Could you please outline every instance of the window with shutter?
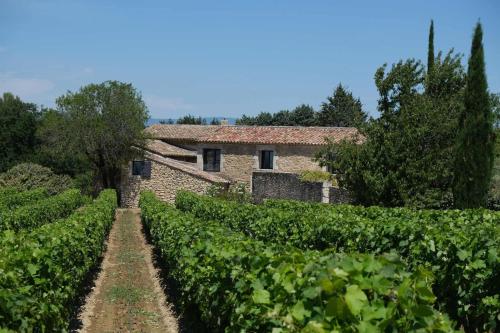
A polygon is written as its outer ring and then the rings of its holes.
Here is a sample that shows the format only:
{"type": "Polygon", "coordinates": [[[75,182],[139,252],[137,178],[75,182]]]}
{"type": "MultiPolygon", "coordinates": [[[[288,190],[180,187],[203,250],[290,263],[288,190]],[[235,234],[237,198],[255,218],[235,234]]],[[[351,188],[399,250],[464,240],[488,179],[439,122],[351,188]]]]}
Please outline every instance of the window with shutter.
{"type": "Polygon", "coordinates": [[[132,175],[135,176],[140,176],[142,175],[145,163],[145,161],[133,161],[132,164],[132,175]]]}
{"type": "Polygon", "coordinates": [[[204,149],[203,152],[203,170],[206,171],[212,171],[219,172],[220,170],[220,166],[221,150],[219,149],[204,149]]]}
{"type": "Polygon", "coordinates": [[[261,153],[260,165],[260,169],[273,169],[274,163],[274,151],[268,150],[262,150],[261,153]]]}

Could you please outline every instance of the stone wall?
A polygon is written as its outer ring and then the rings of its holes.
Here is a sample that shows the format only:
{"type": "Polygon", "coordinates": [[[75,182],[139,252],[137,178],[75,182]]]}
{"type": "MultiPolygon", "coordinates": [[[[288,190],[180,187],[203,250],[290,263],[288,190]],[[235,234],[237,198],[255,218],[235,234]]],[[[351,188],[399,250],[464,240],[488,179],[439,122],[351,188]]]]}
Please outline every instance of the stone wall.
{"type": "Polygon", "coordinates": [[[252,179],[252,193],[254,201],[259,203],[266,199],[287,199],[305,201],[328,203],[351,203],[352,201],[347,191],[336,187],[332,187],[330,182],[307,182],[301,181],[298,174],[290,173],[254,171],[252,179]]]}
{"type": "Polygon", "coordinates": [[[221,184],[227,187],[230,183],[221,179],[212,179],[198,175],[187,167],[182,165],[181,162],[171,161],[168,159],[157,158],[147,159],[151,161],[151,172],[150,177],[137,176],[133,176],[131,170],[131,161],[128,166],[122,170],[121,193],[121,207],[137,207],[139,198],[140,192],[144,190],[151,190],[162,200],[173,204],[178,190],[186,190],[201,194],[204,194],[209,187],[214,184],[221,184]]]}
{"type": "Polygon", "coordinates": [[[302,182],[297,174],[277,172],[265,172],[257,171],[253,173],[252,182],[252,194],[255,202],[261,203],[265,199],[289,199],[305,201],[322,202],[323,194],[323,182],[302,182]]]}

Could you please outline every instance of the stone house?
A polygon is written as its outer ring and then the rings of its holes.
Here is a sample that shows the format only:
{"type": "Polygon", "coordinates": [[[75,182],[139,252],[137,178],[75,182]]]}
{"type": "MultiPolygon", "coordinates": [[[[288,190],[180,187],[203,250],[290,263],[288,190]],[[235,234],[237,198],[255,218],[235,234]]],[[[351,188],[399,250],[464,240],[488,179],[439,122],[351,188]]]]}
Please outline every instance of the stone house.
{"type": "MultiPolygon", "coordinates": [[[[122,206],[136,206],[139,192],[144,189],[153,190],[159,197],[168,202],[173,202],[176,193],[180,188],[204,194],[211,185],[216,184],[228,188],[231,184],[244,183],[249,191],[256,190],[253,181],[255,174],[259,175],[259,186],[274,186],[272,177],[276,174],[281,174],[280,180],[286,174],[292,177],[306,170],[321,170],[320,166],[313,159],[317,151],[326,144],[326,137],[336,142],[345,139],[354,139],[357,134],[356,128],[338,127],[253,126],[207,125],[168,125],[156,124],[145,129],[152,137],[145,148],[145,159],[141,161],[131,161],[122,174],[122,206]],[[263,182],[262,173],[272,178],[263,182]]],[[[300,188],[293,188],[300,193],[300,188]]]]}

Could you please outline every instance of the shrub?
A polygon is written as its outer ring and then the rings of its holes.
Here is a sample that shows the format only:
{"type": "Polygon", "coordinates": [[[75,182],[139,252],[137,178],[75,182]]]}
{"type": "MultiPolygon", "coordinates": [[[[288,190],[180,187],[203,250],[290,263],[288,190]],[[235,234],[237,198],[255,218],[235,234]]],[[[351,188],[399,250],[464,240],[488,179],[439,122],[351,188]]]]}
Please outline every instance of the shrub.
{"type": "Polygon", "coordinates": [[[104,241],[113,222],[115,209],[117,204],[115,191],[106,190],[92,203],[77,211],[67,219],[45,225],[30,232],[24,232],[16,234],[11,231],[4,232],[0,239],[0,273],[0,327],[18,332],[41,332],[64,331],[68,329],[71,305],[75,298],[81,291],[82,284],[89,271],[96,265],[104,247],[104,241]]]}
{"type": "Polygon", "coordinates": [[[46,198],[48,195],[48,191],[44,188],[38,188],[33,190],[20,192],[14,188],[2,188],[0,191],[0,211],[5,210],[14,209],[14,208],[33,203],[39,200],[46,198]]]}
{"type": "Polygon", "coordinates": [[[52,194],[60,193],[74,186],[72,180],[68,175],[56,175],[48,168],[32,163],[23,163],[15,166],[4,173],[0,174],[0,187],[14,187],[22,191],[38,188],[45,188],[52,194]]]}

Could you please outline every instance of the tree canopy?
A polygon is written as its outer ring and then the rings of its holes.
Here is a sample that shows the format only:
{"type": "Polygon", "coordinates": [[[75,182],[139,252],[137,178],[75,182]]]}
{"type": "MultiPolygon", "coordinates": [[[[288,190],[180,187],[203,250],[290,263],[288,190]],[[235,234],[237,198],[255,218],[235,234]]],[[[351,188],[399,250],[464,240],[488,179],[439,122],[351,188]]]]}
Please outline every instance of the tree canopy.
{"type": "Polygon", "coordinates": [[[422,62],[414,59],[402,60],[395,64],[388,70],[386,64],[375,72],[375,83],[379,94],[378,109],[381,116],[361,128],[361,132],[364,136],[364,143],[360,145],[349,142],[338,144],[331,144],[318,155],[321,164],[330,166],[339,172],[338,179],[340,184],[350,190],[359,203],[370,205],[430,207],[437,208],[452,206],[452,184],[454,172],[454,153],[458,120],[463,108],[463,95],[465,83],[465,73],[460,57],[451,51],[444,55],[440,52],[433,60],[429,71],[422,62]]]}
{"type": "Polygon", "coordinates": [[[105,188],[117,188],[119,183],[121,167],[141,153],[135,147],[144,146],[145,142],[144,124],[148,118],[148,110],[141,96],[131,84],[114,81],[107,81],[99,84],[90,84],[81,88],[76,92],[69,92],[58,98],[56,102],[63,121],[65,125],[58,135],[67,140],[62,143],[67,150],[79,154],[83,153],[93,170],[99,177],[105,188]]]}
{"type": "Polygon", "coordinates": [[[36,129],[37,109],[35,105],[31,103],[25,103],[18,97],[10,93],[4,93],[0,98],[0,172],[5,171],[15,164],[28,159],[33,152],[36,142],[35,135],[36,129]]]}

